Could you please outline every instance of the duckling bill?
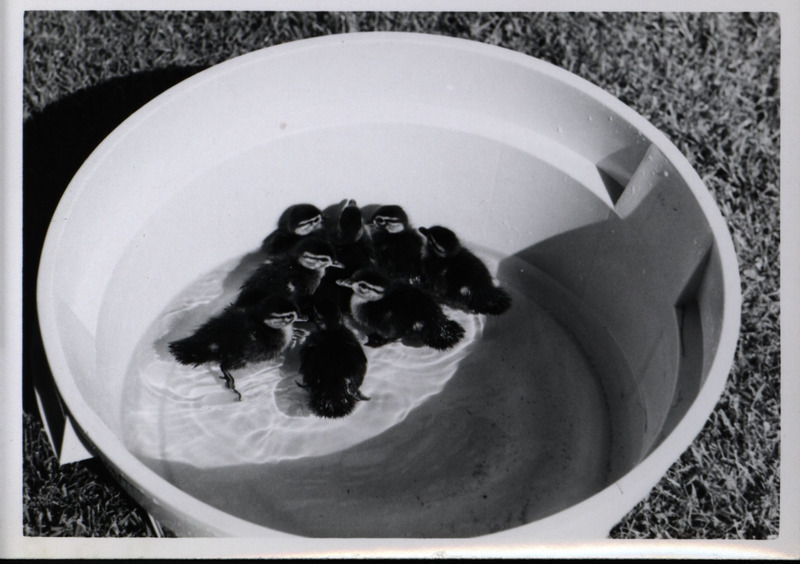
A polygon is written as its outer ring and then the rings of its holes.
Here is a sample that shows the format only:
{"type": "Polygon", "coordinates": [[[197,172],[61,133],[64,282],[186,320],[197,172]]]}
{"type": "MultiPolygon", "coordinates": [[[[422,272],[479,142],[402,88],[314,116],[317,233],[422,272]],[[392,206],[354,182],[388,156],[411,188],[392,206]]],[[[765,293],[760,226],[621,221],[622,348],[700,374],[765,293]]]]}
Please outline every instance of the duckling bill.
{"type": "Polygon", "coordinates": [[[296,342],[304,338],[305,331],[294,327],[294,322],[307,320],[300,317],[294,303],[284,297],[270,297],[251,307],[243,307],[231,304],[219,314],[210,318],[190,336],[169,343],[169,350],[179,363],[196,367],[208,363],[218,363],[226,387],[236,394],[237,400],[241,401],[241,395],[236,388],[231,371],[241,368],[251,363],[276,359],[296,342]]]}

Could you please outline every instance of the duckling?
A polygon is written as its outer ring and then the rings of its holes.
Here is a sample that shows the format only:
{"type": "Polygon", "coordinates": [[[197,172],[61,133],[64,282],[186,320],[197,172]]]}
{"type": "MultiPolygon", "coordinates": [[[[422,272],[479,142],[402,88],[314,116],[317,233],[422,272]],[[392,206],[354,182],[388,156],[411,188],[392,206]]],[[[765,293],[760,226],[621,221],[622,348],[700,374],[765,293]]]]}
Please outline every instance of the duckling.
{"type": "Polygon", "coordinates": [[[309,405],[316,415],[327,418],[341,418],[351,413],[359,401],[371,399],[361,393],[360,389],[367,369],[367,358],[356,336],[343,324],[341,311],[333,301],[325,300],[314,300],[314,317],[318,327],[309,334],[299,352],[300,359],[299,374],[302,375],[303,383],[297,382],[299,386],[309,391],[309,405]]]}
{"type": "Polygon", "coordinates": [[[340,269],[327,269],[318,289],[318,293],[328,299],[334,300],[342,308],[346,308],[350,293],[348,289],[338,286],[336,280],[346,278],[361,268],[374,266],[374,249],[371,239],[363,221],[362,213],[355,200],[349,199],[339,203],[338,210],[326,215],[335,216],[336,223],[331,226],[330,239],[335,249],[337,260],[344,266],[340,269]]]}
{"type": "Polygon", "coordinates": [[[274,258],[264,263],[250,275],[241,286],[239,294],[234,303],[241,306],[253,305],[265,297],[275,295],[290,298],[304,311],[307,307],[307,301],[317,288],[322,277],[328,267],[341,268],[342,264],[336,261],[335,251],[329,242],[315,238],[304,238],[297,243],[287,256],[274,258]]]}
{"type": "Polygon", "coordinates": [[[336,281],[339,285],[350,288],[353,292],[349,305],[349,312],[355,322],[363,327],[368,334],[367,346],[378,347],[394,341],[400,341],[407,346],[428,346],[438,350],[444,350],[454,347],[463,337],[466,331],[459,323],[447,317],[432,297],[422,290],[400,281],[393,281],[381,273],[373,269],[361,269],[347,279],[336,281]]]}
{"type": "Polygon", "coordinates": [[[342,202],[335,232],[331,234],[331,241],[335,249],[338,261],[343,264],[343,269],[334,272],[330,270],[329,274],[342,278],[349,276],[359,269],[372,266],[374,262],[374,248],[372,240],[364,224],[362,213],[355,200],[349,199],[342,202]]]}
{"type": "Polygon", "coordinates": [[[277,229],[268,235],[262,243],[261,251],[269,256],[280,256],[288,253],[302,238],[310,236],[324,239],[326,235],[323,227],[323,214],[315,205],[305,203],[290,206],[283,212],[278,221],[277,229]]]}
{"type": "Polygon", "coordinates": [[[421,256],[424,239],[409,223],[408,217],[403,208],[397,205],[383,205],[376,209],[371,219],[372,237],[375,250],[375,257],[380,268],[392,278],[416,285],[421,281],[421,256]]]}
{"type": "Polygon", "coordinates": [[[219,314],[210,318],[189,336],[169,343],[169,350],[180,364],[196,366],[211,362],[218,363],[227,388],[236,394],[238,402],[243,398],[237,389],[231,371],[245,366],[250,363],[276,359],[293,345],[303,341],[308,331],[293,327],[295,322],[308,320],[299,316],[296,306],[285,297],[270,297],[251,307],[243,307],[232,304],[228,306],[219,314]]]}
{"type": "Polygon", "coordinates": [[[425,287],[449,305],[473,313],[496,315],[503,313],[511,307],[511,297],[506,290],[495,285],[494,281],[485,264],[462,244],[453,231],[441,226],[420,227],[419,231],[427,238],[423,254],[422,264],[425,281],[425,287]]]}

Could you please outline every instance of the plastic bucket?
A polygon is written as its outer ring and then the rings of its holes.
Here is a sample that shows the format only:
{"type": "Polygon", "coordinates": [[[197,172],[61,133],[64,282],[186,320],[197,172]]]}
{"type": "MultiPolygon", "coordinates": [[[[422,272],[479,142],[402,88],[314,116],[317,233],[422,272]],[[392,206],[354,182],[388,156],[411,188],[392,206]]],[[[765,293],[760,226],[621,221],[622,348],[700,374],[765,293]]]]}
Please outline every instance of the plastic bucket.
{"type": "MultiPolygon", "coordinates": [[[[59,391],[79,431],[137,501],[178,535],[267,537],[289,543],[295,535],[216,507],[181,489],[128,450],[122,440],[123,382],[141,337],[166,304],[202,274],[251,251],[273,227],[284,208],[301,200],[325,205],[349,197],[363,203],[405,203],[416,225],[442,224],[501,256],[495,275],[521,287],[527,298],[543,306],[579,347],[601,386],[610,431],[604,483],[506,526],[494,524],[453,534],[500,543],[532,543],[560,538],[599,540],[650,490],[702,429],[722,391],[738,339],[740,298],[737,263],[727,227],[706,187],[679,151],[647,121],[609,94],[564,70],[522,54],[474,42],[421,34],[365,33],[304,40],[243,55],[200,73],[161,95],[130,117],[96,149],[72,180],[56,212],[45,243],[38,280],[38,309],[45,348],[59,391]],[[520,261],[530,266],[519,280],[520,261]]],[[[442,536],[384,528],[378,536],[442,536]]],[[[391,481],[378,456],[371,479],[391,481]]],[[[395,485],[385,489],[398,496],[414,494],[395,485]]],[[[434,453],[437,429],[429,429],[434,453]]],[[[356,527],[352,536],[373,536],[356,527]]],[[[542,469],[530,468],[531,483],[542,469]]]]}

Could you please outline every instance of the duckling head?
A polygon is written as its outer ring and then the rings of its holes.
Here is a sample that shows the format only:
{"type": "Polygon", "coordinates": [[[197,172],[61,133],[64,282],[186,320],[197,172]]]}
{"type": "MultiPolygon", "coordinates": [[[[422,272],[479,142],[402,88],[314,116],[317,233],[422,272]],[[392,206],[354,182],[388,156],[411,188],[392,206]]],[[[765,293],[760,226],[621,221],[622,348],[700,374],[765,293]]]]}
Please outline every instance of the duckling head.
{"type": "Polygon", "coordinates": [[[278,221],[278,228],[294,233],[300,236],[305,236],[316,230],[322,229],[323,225],[323,219],[321,210],[312,204],[304,203],[292,205],[283,212],[278,221]]]}
{"type": "Polygon", "coordinates": [[[319,328],[324,329],[331,329],[339,326],[342,322],[342,314],[337,304],[333,301],[329,299],[320,299],[315,296],[313,303],[313,318],[319,328]]]}
{"type": "Polygon", "coordinates": [[[351,199],[346,201],[340,213],[337,229],[338,239],[344,243],[352,243],[358,241],[362,236],[364,232],[364,227],[362,214],[355,201],[351,199]]]}
{"type": "Polygon", "coordinates": [[[382,205],[374,213],[370,222],[372,227],[376,230],[384,230],[390,233],[399,233],[406,229],[408,225],[408,217],[403,208],[398,205],[382,205]]]}
{"type": "Polygon", "coordinates": [[[306,269],[324,272],[327,267],[339,268],[344,268],[344,265],[336,260],[336,254],[332,245],[326,241],[315,238],[303,238],[294,248],[292,253],[295,261],[306,269]]]}
{"type": "Polygon", "coordinates": [[[264,324],[273,329],[283,329],[299,321],[307,321],[307,318],[301,316],[298,311],[297,307],[292,301],[287,298],[279,296],[273,296],[263,299],[259,304],[254,307],[254,313],[264,324]]]}
{"type": "Polygon", "coordinates": [[[434,226],[427,228],[421,227],[417,230],[425,236],[427,243],[426,248],[435,255],[444,258],[452,256],[461,248],[461,244],[454,232],[447,228],[440,226],[434,226]]]}
{"type": "Polygon", "coordinates": [[[390,284],[390,280],[383,275],[376,271],[371,269],[362,269],[357,271],[348,279],[342,279],[335,281],[338,285],[350,288],[358,298],[364,301],[377,301],[383,298],[390,284]]]}

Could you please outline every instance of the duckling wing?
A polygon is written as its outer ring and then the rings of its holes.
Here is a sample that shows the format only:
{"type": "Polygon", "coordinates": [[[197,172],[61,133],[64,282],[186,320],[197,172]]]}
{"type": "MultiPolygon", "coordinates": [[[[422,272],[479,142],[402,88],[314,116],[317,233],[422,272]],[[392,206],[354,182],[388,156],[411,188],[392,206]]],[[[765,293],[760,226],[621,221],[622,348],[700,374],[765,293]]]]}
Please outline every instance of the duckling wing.
{"type": "MultiPolygon", "coordinates": [[[[171,352],[179,362],[197,366],[206,362],[227,360],[231,363],[238,364],[236,359],[241,358],[250,338],[251,322],[246,314],[239,307],[229,306],[224,311],[208,320],[203,324],[191,335],[183,339],[170,343],[169,347],[171,352]]],[[[231,364],[231,368],[237,367],[231,364]]]]}
{"type": "Polygon", "coordinates": [[[471,312],[493,315],[498,315],[509,309],[511,305],[511,297],[505,289],[494,285],[494,281],[485,264],[477,257],[463,248],[462,252],[455,256],[447,272],[448,282],[447,298],[471,312]]]}
{"type": "Polygon", "coordinates": [[[282,260],[277,260],[270,263],[263,264],[250,275],[241,286],[239,294],[234,303],[240,306],[248,307],[256,304],[263,298],[275,295],[288,296],[291,292],[288,274],[290,270],[288,261],[282,260]]]}
{"type": "Polygon", "coordinates": [[[440,257],[434,255],[430,255],[422,259],[421,266],[423,275],[422,278],[422,287],[428,290],[438,296],[445,296],[448,292],[448,281],[447,277],[448,265],[448,261],[440,257]]]}
{"type": "Polygon", "coordinates": [[[385,299],[390,307],[388,309],[392,312],[395,324],[401,333],[419,330],[420,326],[428,324],[438,319],[443,315],[440,308],[430,296],[425,292],[408,284],[398,284],[385,299]]]}
{"type": "Polygon", "coordinates": [[[305,384],[313,386],[327,381],[342,382],[348,379],[360,385],[363,380],[367,365],[367,357],[358,341],[349,329],[342,327],[333,329],[318,331],[311,334],[308,338],[300,353],[300,365],[299,372],[303,375],[305,384]]]}
{"type": "Polygon", "coordinates": [[[421,259],[423,243],[422,237],[409,229],[400,233],[390,234],[374,240],[375,244],[376,258],[378,266],[394,278],[407,279],[418,278],[421,273],[421,259]]]}
{"type": "Polygon", "coordinates": [[[278,329],[274,329],[262,324],[260,324],[251,330],[251,338],[248,342],[248,361],[253,362],[271,360],[275,359],[282,354],[289,344],[286,333],[282,330],[278,329]]]}
{"type": "Polygon", "coordinates": [[[426,345],[439,350],[446,350],[458,343],[464,336],[465,330],[459,323],[447,317],[441,308],[432,297],[422,290],[406,285],[401,292],[402,301],[405,305],[403,310],[407,316],[407,322],[410,323],[410,328],[406,334],[408,343],[421,342],[426,345]]]}
{"type": "Polygon", "coordinates": [[[475,255],[464,248],[449,261],[446,274],[448,281],[448,285],[451,291],[458,290],[464,286],[470,287],[492,285],[492,278],[485,264],[475,255]]]}
{"type": "Polygon", "coordinates": [[[289,252],[294,245],[298,242],[300,238],[297,234],[281,229],[276,229],[263,240],[261,247],[261,251],[268,255],[275,256],[284,255],[289,252]]]}

